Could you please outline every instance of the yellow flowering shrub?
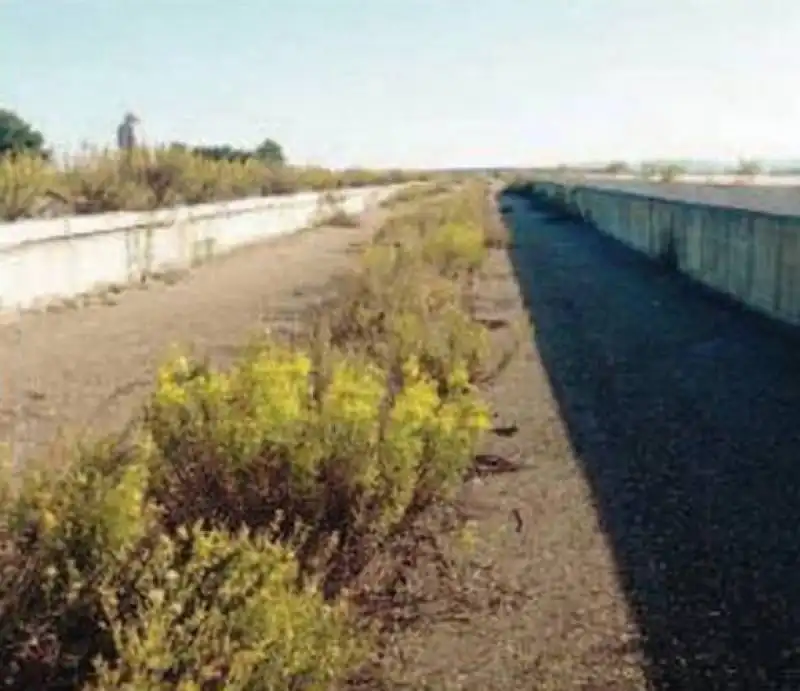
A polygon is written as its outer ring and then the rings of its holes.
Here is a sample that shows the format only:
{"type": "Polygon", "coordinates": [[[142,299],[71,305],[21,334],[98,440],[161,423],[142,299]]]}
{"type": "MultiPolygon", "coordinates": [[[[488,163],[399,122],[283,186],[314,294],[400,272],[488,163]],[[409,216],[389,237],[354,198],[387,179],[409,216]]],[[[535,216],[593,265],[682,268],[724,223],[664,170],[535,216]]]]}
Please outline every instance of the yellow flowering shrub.
{"type": "Polygon", "coordinates": [[[486,250],[484,243],[484,237],[481,227],[476,224],[447,223],[423,238],[421,250],[424,260],[435,267],[445,277],[457,278],[468,272],[477,270],[485,260],[486,250]]]}
{"type": "MultiPolygon", "coordinates": [[[[465,306],[465,288],[485,260],[486,189],[463,182],[457,189],[428,191],[387,221],[356,272],[328,306],[315,340],[300,348],[262,340],[224,371],[177,355],[163,365],[138,426],[129,438],[80,446],[62,472],[31,464],[20,475],[7,466],[0,474],[0,683],[6,689],[201,691],[205,689],[300,691],[336,688],[366,656],[368,639],[348,604],[349,591],[379,551],[409,533],[418,514],[457,493],[490,420],[488,408],[473,385],[489,354],[487,333],[465,306]]],[[[157,206],[179,200],[201,201],[304,186],[315,189],[370,181],[368,171],[266,170],[254,162],[211,163],[179,150],[135,151],[124,161],[108,156],[86,161],[46,184],[67,186],[63,196],[85,210],[157,206]]],[[[23,169],[0,170],[1,185],[23,169]]],[[[48,169],[31,161],[31,178],[48,169]]]]}
{"type": "Polygon", "coordinates": [[[403,246],[376,245],[366,253],[361,271],[349,277],[336,296],[320,313],[319,319],[327,324],[332,342],[338,346],[364,351],[387,367],[400,363],[412,356],[417,356],[425,372],[438,382],[442,390],[446,390],[448,378],[454,367],[466,366],[472,381],[477,378],[489,354],[488,331],[465,311],[465,297],[462,285],[425,261],[416,248],[409,249],[403,246]]]}
{"type": "MultiPolygon", "coordinates": [[[[0,662],[5,688],[42,688],[46,679],[55,686],[72,678],[80,680],[89,672],[92,657],[102,652],[112,654],[98,597],[99,589],[123,587],[124,567],[136,558],[137,547],[156,526],[156,513],[145,499],[149,474],[146,463],[134,456],[124,461],[106,443],[80,449],[63,475],[35,464],[24,471],[0,511],[0,662]]],[[[7,487],[11,482],[10,475],[5,477],[7,487]]]]}
{"type": "MultiPolygon", "coordinates": [[[[244,531],[233,534],[184,525],[170,535],[162,531],[158,507],[148,500],[149,464],[143,448],[120,453],[107,444],[81,450],[64,476],[32,470],[23,474],[20,485],[0,512],[0,666],[4,689],[50,688],[125,689],[199,689],[216,679],[231,689],[326,689],[362,659],[363,645],[344,603],[326,603],[314,585],[298,586],[298,564],[291,550],[244,531]]],[[[10,485],[7,474],[1,486],[10,485]]]]}
{"type": "Polygon", "coordinates": [[[344,603],[329,605],[313,586],[297,588],[297,563],[289,550],[243,532],[233,537],[223,532],[189,531],[176,540],[160,535],[126,574],[129,592],[136,593],[135,616],[130,615],[131,603],[109,587],[102,590],[101,600],[115,650],[114,658],[96,660],[97,676],[85,687],[86,691],[139,691],[143,689],[175,689],[191,691],[212,687],[235,691],[327,690],[363,659],[365,648],[356,633],[344,603]],[[188,560],[180,553],[188,547],[188,560]]]}
{"type": "MultiPolygon", "coordinates": [[[[351,545],[389,533],[417,503],[449,495],[458,485],[474,455],[479,436],[488,425],[488,411],[468,383],[465,369],[453,374],[453,391],[443,396],[437,383],[420,368],[418,358],[410,357],[397,380],[390,371],[364,356],[330,352],[323,362],[313,364],[309,354],[267,342],[227,372],[195,369],[180,357],[163,368],[146,417],[146,429],[152,441],[153,495],[173,526],[201,521],[235,530],[244,525],[282,539],[296,538],[298,525],[314,533],[306,538],[321,547],[326,538],[345,539],[351,545]]],[[[308,540],[299,550],[310,558],[318,556],[308,540]]]]}

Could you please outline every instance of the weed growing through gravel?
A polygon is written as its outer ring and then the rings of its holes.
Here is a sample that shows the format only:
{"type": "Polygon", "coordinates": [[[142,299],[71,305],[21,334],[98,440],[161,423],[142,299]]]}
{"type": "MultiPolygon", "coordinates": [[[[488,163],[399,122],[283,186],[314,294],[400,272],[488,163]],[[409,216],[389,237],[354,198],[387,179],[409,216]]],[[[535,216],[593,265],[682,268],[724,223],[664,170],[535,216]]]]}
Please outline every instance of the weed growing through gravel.
{"type": "Polygon", "coordinates": [[[0,682],[6,689],[271,689],[326,689],[347,679],[368,657],[379,620],[366,604],[376,591],[390,592],[422,543],[433,538],[419,527],[438,512],[444,515],[471,470],[482,434],[490,427],[490,413],[475,385],[489,376],[487,327],[475,317],[476,278],[487,252],[486,188],[466,186],[448,194],[425,195],[387,221],[353,273],[310,326],[313,337],[292,347],[266,339],[254,345],[227,371],[178,356],[163,366],[141,419],[124,438],[79,447],[62,474],[32,463],[16,480],[6,471],[0,486],[0,682]]]}
{"type": "Polygon", "coordinates": [[[354,228],[360,226],[360,219],[357,215],[349,213],[344,207],[344,203],[341,195],[332,191],[328,191],[320,195],[315,212],[314,226],[330,226],[350,228],[354,228]]]}

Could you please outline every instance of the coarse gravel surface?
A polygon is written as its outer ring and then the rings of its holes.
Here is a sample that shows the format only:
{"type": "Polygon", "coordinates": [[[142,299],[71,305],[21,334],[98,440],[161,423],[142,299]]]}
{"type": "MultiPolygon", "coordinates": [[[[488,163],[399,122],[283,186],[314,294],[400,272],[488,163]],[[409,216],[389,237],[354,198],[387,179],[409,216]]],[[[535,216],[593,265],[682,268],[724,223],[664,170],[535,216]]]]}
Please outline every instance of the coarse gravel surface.
{"type": "Polygon", "coordinates": [[[647,260],[583,224],[553,222],[541,213],[527,210],[513,216],[518,246],[512,256],[534,326],[536,346],[555,390],[602,525],[608,537],[628,601],[636,613],[655,686],[666,689],[800,689],[800,539],[800,343],[767,327],[764,321],[703,294],[677,274],[662,271],[647,260]]]}
{"type": "Polygon", "coordinates": [[[440,691],[560,691],[564,690],[619,691],[646,688],[637,626],[617,577],[614,560],[596,515],[592,495],[551,387],[548,374],[533,340],[511,262],[505,252],[497,251],[491,259],[481,283],[480,315],[506,325],[492,333],[493,353],[498,356],[516,343],[515,324],[523,325],[519,349],[511,364],[486,391],[499,428],[517,429],[515,434],[490,436],[485,451],[523,465],[520,472],[490,476],[469,482],[462,499],[472,522],[469,532],[472,544],[463,555],[456,546],[457,561],[469,602],[466,606],[446,590],[423,622],[398,636],[387,653],[386,688],[440,691]]]}
{"type": "MultiPolygon", "coordinates": [[[[800,343],[758,318],[712,297],[584,224],[556,220],[515,197],[506,218],[515,236],[509,259],[494,257],[494,278],[485,287],[490,316],[511,319],[524,314],[530,319],[530,341],[489,393],[502,421],[520,427],[515,437],[491,440],[491,450],[518,458],[530,467],[526,472],[489,478],[469,492],[485,508],[475,525],[477,558],[492,562],[522,595],[513,606],[456,621],[436,622],[406,635],[397,655],[396,688],[467,689],[536,689],[600,691],[669,690],[791,690],[800,688],[800,443],[800,343]]],[[[499,330],[497,347],[511,335],[499,330]]]]}

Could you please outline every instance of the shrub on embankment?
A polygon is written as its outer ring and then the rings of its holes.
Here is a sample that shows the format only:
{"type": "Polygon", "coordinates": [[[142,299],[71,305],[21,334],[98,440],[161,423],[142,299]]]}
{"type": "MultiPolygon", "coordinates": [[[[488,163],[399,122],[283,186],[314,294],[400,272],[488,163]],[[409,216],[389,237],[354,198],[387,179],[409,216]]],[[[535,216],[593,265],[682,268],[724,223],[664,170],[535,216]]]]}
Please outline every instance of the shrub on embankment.
{"type": "Polygon", "coordinates": [[[271,166],[260,160],[214,160],[186,150],[170,148],[135,150],[131,152],[105,152],[83,155],[59,167],[39,156],[22,154],[0,158],[0,220],[8,221],[46,215],[88,214],[121,210],[149,210],[177,204],[192,204],[298,192],[398,183],[426,178],[423,172],[356,169],[335,171],[317,167],[271,166]]]}
{"type": "Polygon", "coordinates": [[[125,437],[73,449],[61,473],[33,463],[13,483],[10,472],[0,484],[0,684],[6,689],[180,689],[326,689],[342,681],[368,655],[371,623],[358,616],[353,594],[381,586],[367,568],[396,542],[411,535],[418,517],[455,494],[471,464],[489,413],[474,383],[489,373],[485,333],[472,314],[476,275],[486,253],[487,194],[484,187],[471,187],[419,204],[410,199],[384,224],[350,279],[343,283],[296,344],[259,339],[226,371],[179,356],[163,366],[142,417],[125,437]]]}

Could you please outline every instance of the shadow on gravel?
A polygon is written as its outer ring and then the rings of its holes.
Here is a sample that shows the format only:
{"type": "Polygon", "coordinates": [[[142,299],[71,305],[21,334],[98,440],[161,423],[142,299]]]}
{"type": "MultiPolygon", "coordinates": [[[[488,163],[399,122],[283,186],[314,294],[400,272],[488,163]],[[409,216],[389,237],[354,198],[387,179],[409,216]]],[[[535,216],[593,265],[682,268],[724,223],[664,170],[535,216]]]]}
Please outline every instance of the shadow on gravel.
{"type": "Polygon", "coordinates": [[[600,521],[615,555],[620,578],[641,631],[653,689],[746,689],[750,691],[800,688],[800,343],[767,326],[764,320],[706,295],[680,276],[659,267],[585,225],[561,220],[556,223],[517,197],[506,217],[514,236],[512,261],[534,325],[534,337],[592,491],[600,521]]]}

